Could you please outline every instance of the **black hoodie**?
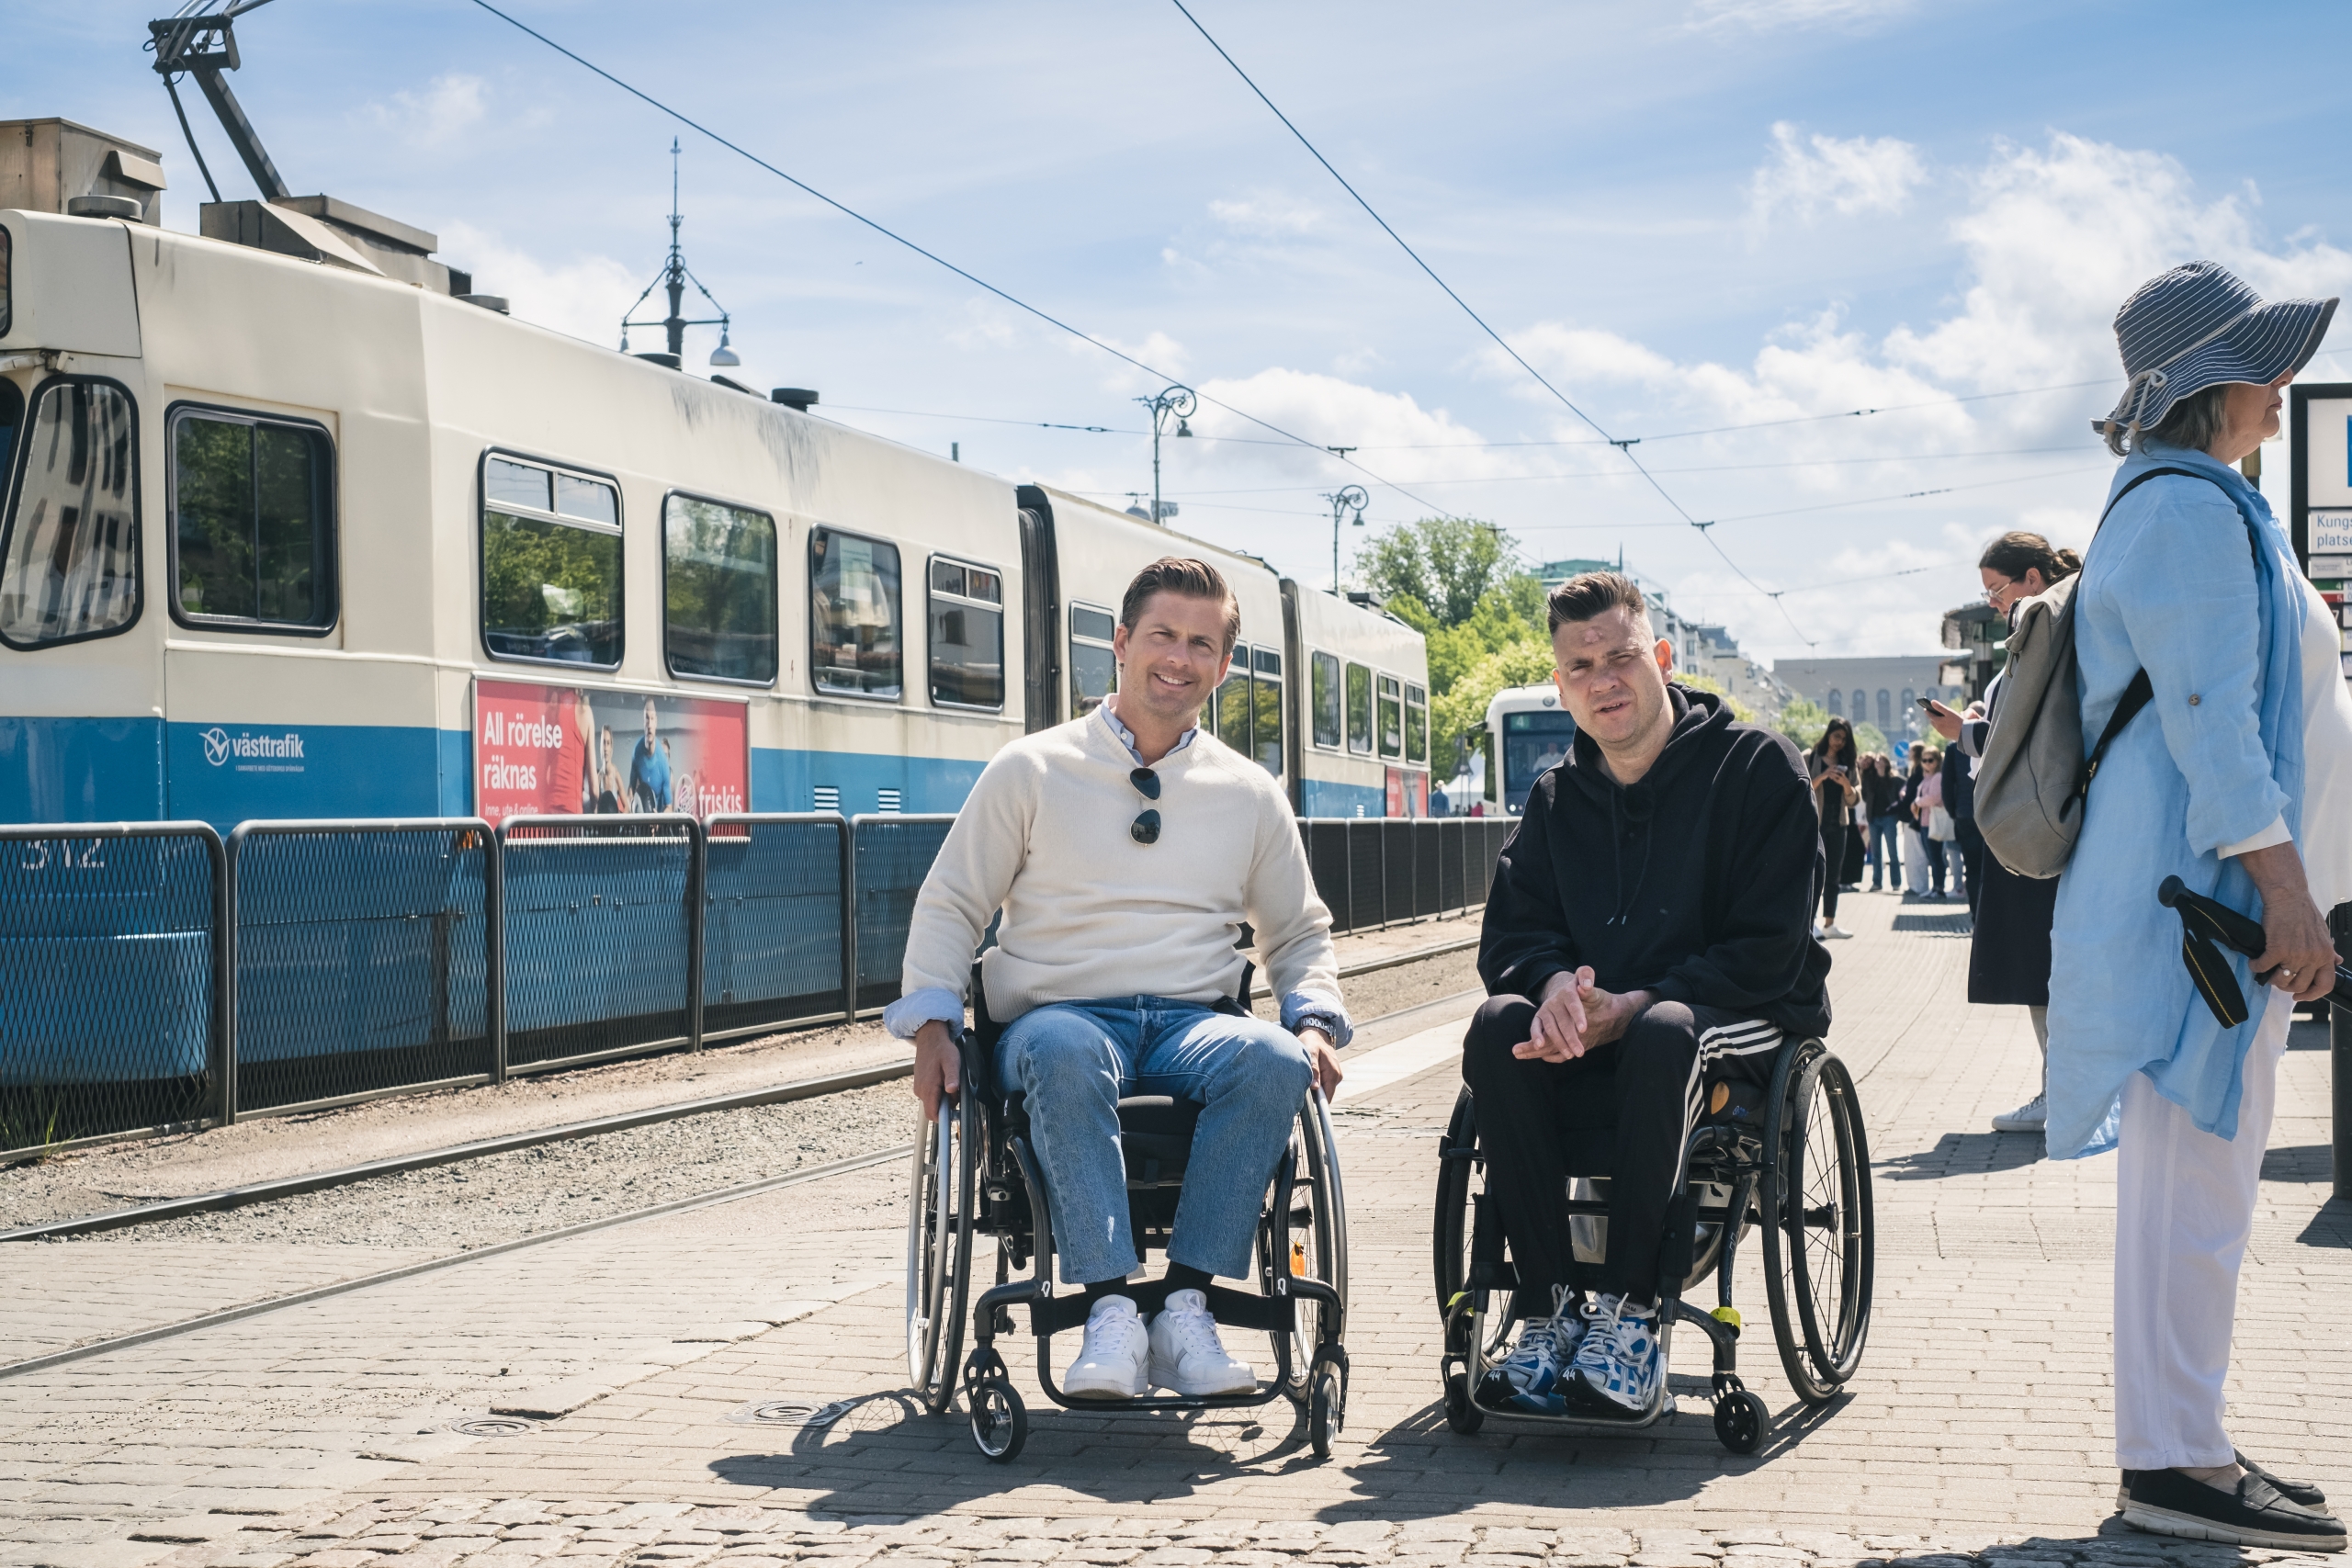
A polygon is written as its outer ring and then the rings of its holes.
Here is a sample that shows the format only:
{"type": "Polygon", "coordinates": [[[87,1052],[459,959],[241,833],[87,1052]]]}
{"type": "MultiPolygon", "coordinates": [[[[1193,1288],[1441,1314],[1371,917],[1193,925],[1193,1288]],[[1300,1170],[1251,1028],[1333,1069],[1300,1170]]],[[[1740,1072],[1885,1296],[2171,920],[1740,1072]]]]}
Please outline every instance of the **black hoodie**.
{"type": "Polygon", "coordinates": [[[1806,1036],[1826,1033],[1831,1014],[1825,985],[1830,956],[1808,933],[1824,852],[1804,763],[1795,746],[1778,733],[1733,721],[1720,696],[1669,685],[1674,724],[1665,749],[1646,774],[1628,788],[1613,781],[1591,737],[1578,731],[1568,758],[1536,781],[1519,827],[1502,849],[1485,913],[1478,969],[1488,992],[1539,998],[1550,975],[1590,964],[1600,988],[1619,993],[1647,988],[1661,999],[1728,1010],[1806,1036]]]}

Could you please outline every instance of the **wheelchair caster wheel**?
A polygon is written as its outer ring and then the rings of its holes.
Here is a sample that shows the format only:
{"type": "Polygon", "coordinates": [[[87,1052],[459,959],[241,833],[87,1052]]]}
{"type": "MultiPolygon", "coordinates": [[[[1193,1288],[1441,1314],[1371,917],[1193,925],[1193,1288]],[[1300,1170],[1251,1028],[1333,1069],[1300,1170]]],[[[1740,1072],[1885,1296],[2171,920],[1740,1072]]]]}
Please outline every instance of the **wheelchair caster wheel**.
{"type": "Polygon", "coordinates": [[[1329,1348],[1317,1353],[1311,1371],[1308,1417],[1310,1444],[1317,1459],[1329,1459],[1332,1450],[1332,1438],[1343,1427],[1347,1370],[1344,1355],[1329,1348]]]}
{"type": "Polygon", "coordinates": [[[1025,1442],[1028,1426],[1024,1404],[1010,1382],[1001,1377],[991,1377],[978,1383],[969,1393],[971,1433],[978,1448],[990,1461],[1003,1463],[1016,1459],[1025,1442]]]}
{"type": "Polygon", "coordinates": [[[1716,1404],[1713,1414],[1715,1434],[1726,1449],[1734,1453],[1747,1454],[1758,1450],[1770,1424],[1769,1409],[1758,1394],[1744,1389],[1729,1393],[1716,1404]]]}
{"type": "Polygon", "coordinates": [[[1446,1377],[1443,1405],[1444,1418],[1449,1428],[1459,1435],[1469,1436],[1476,1434],[1483,1427],[1486,1412],[1472,1400],[1466,1373],[1457,1372],[1446,1377]]]}

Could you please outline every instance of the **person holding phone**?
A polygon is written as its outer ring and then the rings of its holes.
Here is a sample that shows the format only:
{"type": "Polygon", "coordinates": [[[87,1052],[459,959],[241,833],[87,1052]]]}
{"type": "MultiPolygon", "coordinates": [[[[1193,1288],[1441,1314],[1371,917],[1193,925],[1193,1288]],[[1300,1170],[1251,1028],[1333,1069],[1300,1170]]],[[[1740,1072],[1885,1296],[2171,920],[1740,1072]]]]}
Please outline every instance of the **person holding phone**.
{"type": "Polygon", "coordinates": [[[1899,804],[1903,782],[1896,776],[1893,759],[1882,751],[1866,760],[1870,767],[1863,783],[1872,873],[1871,892],[1890,889],[1899,894],[1903,890],[1904,881],[1899,829],[1899,804]]]}
{"type": "Polygon", "coordinates": [[[1850,725],[1843,717],[1831,718],[1808,757],[1808,769],[1815,794],[1826,868],[1821,886],[1819,914],[1814,935],[1820,940],[1844,939],[1853,934],[1837,926],[1840,873],[1844,863],[1851,808],[1860,792],[1858,753],[1850,725]]]}

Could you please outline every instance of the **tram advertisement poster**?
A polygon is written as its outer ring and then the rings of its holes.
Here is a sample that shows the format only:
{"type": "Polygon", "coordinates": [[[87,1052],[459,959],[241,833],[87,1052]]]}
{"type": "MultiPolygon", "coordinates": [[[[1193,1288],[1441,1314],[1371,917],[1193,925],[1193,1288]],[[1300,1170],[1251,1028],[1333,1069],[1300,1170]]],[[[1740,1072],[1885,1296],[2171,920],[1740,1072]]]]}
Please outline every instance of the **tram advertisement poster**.
{"type": "Polygon", "coordinates": [[[478,680],[473,690],[476,814],[493,824],[523,815],[682,813],[699,817],[749,809],[748,706],[742,703],[558,685],[478,680]]]}

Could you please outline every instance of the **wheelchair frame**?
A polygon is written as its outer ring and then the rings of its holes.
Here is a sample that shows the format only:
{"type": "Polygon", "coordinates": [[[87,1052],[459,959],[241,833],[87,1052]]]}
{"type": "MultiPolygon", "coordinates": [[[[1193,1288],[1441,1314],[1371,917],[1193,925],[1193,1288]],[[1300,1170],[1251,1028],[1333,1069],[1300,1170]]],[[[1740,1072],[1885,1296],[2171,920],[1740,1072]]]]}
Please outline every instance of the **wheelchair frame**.
{"type": "MultiPolygon", "coordinates": [[[[1688,1143],[1686,1187],[1669,1201],[1657,1299],[1661,1373],[1648,1408],[1624,1416],[1585,1408],[1556,1416],[1485,1404],[1479,1393],[1509,1338],[1517,1278],[1508,1258],[1500,1220],[1470,1188],[1473,1168],[1482,1166],[1472,1093],[1461,1090],[1442,1146],[1433,1243],[1438,1301],[1444,1325],[1441,1367],[1446,1421],[1458,1434],[1475,1434],[1489,1416],[1584,1436],[1637,1431],[1668,1412],[1672,1327],[1679,1320],[1707,1334],[1713,1354],[1713,1423],[1718,1438],[1733,1452],[1753,1452],[1770,1428],[1770,1410],[1739,1378],[1736,1354],[1743,1320],[1733,1302],[1734,1264],[1746,1232],[1754,1227],[1764,1248],[1768,1303],[1780,1359],[1799,1397],[1813,1405],[1830,1401],[1857,1370],[1867,1334],[1874,1263],[1871,1191],[1866,1137],[1851,1076],[1819,1039],[1785,1043],[1775,1058],[1761,1128],[1702,1119],[1688,1143]],[[1682,1299],[1713,1273],[1720,1304],[1707,1313],[1682,1299]],[[1817,1253],[1824,1233],[1836,1258],[1835,1280],[1817,1253]],[[1503,1312],[1490,1314],[1490,1294],[1505,1292],[1503,1312]],[[1807,1162],[1815,1152],[1826,1153],[1826,1165],[1807,1162]]],[[[1570,1197],[1572,1225],[1607,1217],[1606,1201],[1570,1197]]],[[[1600,1284],[1600,1266],[1578,1258],[1572,1285],[1589,1292],[1600,1284]]]]}
{"type": "MultiPolygon", "coordinates": [[[[1084,1325],[1089,1304],[1079,1292],[1054,1292],[1054,1222],[1044,1181],[1028,1145],[1024,1109],[996,1086],[993,1058],[1001,1030],[988,1018],[975,967],[973,1028],[957,1033],[963,1086],[917,1139],[910,1203],[907,1316],[910,1374],[932,1414],[952,1410],[959,1380],[975,1442],[989,1460],[1009,1463],[1026,1442],[1028,1416],[995,1338],[1013,1332],[1012,1308],[1025,1305],[1037,1347],[1039,1384],[1056,1404],[1093,1414],[1251,1408],[1285,1397],[1306,1416],[1313,1451],[1325,1458],[1344,1420],[1348,1364],[1343,1342],[1347,1291],[1345,1202],[1328,1106],[1311,1083],[1284,1151],[1270,1176],[1257,1236],[1258,1294],[1211,1285],[1204,1293],[1219,1325],[1266,1332],[1273,1341],[1274,1376],[1258,1393],[1217,1396],[1149,1395],[1120,1400],[1075,1399],[1059,1389],[1051,1363],[1051,1336],[1084,1325]],[[973,1241],[983,1233],[996,1240],[995,1283],[970,1301],[973,1241]],[[956,1375],[967,1309],[975,1346],[956,1375]]],[[[1139,1254],[1166,1246],[1183,1176],[1167,1177],[1131,1146],[1126,1151],[1131,1222],[1139,1254]]],[[[1182,1117],[1160,1096],[1122,1100],[1123,1144],[1151,1139],[1126,1127],[1128,1116],[1182,1117]]],[[[1159,1309],[1168,1292],[1164,1281],[1150,1281],[1130,1292],[1144,1314],[1159,1309]]]]}

